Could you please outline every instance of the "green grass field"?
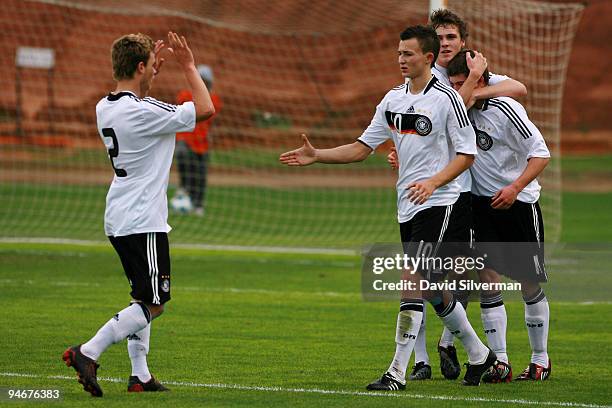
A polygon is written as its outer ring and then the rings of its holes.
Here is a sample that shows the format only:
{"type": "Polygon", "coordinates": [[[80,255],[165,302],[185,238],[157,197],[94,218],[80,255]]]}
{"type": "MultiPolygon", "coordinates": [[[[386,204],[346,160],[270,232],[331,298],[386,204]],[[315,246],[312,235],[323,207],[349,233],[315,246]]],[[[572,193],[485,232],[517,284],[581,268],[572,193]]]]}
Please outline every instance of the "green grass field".
{"type": "MultiPolygon", "coordinates": [[[[109,244],[75,245],[0,243],[0,328],[0,404],[8,388],[60,389],[62,401],[36,404],[55,406],[123,406],[134,403],[173,406],[318,406],[442,407],[503,406],[595,407],[612,406],[612,332],[609,316],[612,311],[612,277],[609,273],[612,216],[609,210],[612,193],[562,193],[562,241],[575,244],[555,249],[547,268],[552,281],[544,287],[551,302],[550,356],[553,362],[553,375],[547,383],[516,383],[465,388],[456,381],[442,381],[434,346],[442,327],[428,306],[428,347],[434,368],[434,380],[408,384],[407,391],[382,394],[365,391],[365,385],[382,374],[393,355],[397,302],[364,302],[361,297],[361,259],[355,255],[286,254],[218,251],[173,248],[173,297],[164,315],[153,323],[149,364],[153,373],[173,390],[166,394],[133,395],[125,392],[130,369],[125,343],[112,346],[101,358],[99,374],[106,397],[96,401],[83,392],[73,373],[60,359],[65,347],[88,340],[103,323],[129,302],[129,288],[118,259],[109,244]],[[582,249],[580,242],[604,242],[608,244],[582,249]]],[[[217,197],[251,198],[256,206],[268,206],[256,229],[250,224],[232,224],[231,209],[211,196],[213,217],[172,216],[171,242],[184,242],[218,230],[226,233],[208,240],[213,243],[270,244],[281,245],[303,240],[305,246],[327,246],[349,228],[357,232],[338,245],[346,247],[363,245],[363,229],[376,224],[371,237],[386,236],[393,240],[397,233],[393,215],[393,194],[383,201],[379,191],[373,196],[357,190],[338,191],[335,197],[342,204],[330,213],[321,191],[300,191],[296,197],[281,196],[281,192],[227,187],[217,197]],[[320,236],[313,221],[326,212],[330,236],[320,236]],[[362,210],[367,221],[365,226],[348,224],[362,210]],[[291,199],[315,203],[314,207],[289,207],[291,199]],[[376,212],[367,200],[382,199],[376,212]]],[[[51,236],[59,222],[67,226],[64,236],[104,241],[101,216],[105,187],[0,185],[0,237],[51,236]]],[[[509,293],[507,297],[509,355],[517,375],[529,361],[529,345],[523,319],[523,304],[509,293]]],[[[581,172],[600,171],[602,166],[578,157],[567,166],[581,172]]],[[[476,302],[467,311],[478,333],[482,332],[476,302]]],[[[32,402],[11,402],[11,406],[31,406],[32,402]]]]}
{"type": "MultiPolygon", "coordinates": [[[[315,406],[472,406],[532,404],[538,402],[554,407],[566,403],[605,405],[611,403],[609,385],[612,380],[609,319],[612,303],[583,304],[552,300],[550,350],[554,370],[552,378],[545,383],[490,385],[466,389],[457,382],[442,380],[436,369],[433,381],[409,383],[407,391],[385,396],[364,392],[364,386],[385,370],[393,354],[396,302],[362,302],[360,294],[360,258],[352,256],[279,255],[238,252],[209,252],[173,249],[173,297],[164,316],[154,322],[149,364],[153,373],[170,384],[173,392],[161,395],[127,395],[125,388],[130,369],[125,344],[114,345],[101,357],[100,382],[106,394],[102,401],[88,402],[103,406],[122,406],[136,400],[175,406],[315,406]]],[[[102,323],[128,302],[127,287],[117,256],[107,247],[2,244],[0,248],[0,282],[2,286],[0,325],[5,333],[0,338],[0,387],[61,389],[63,406],[80,406],[91,399],[73,378],[73,371],[64,366],[60,355],[67,346],[87,340],[102,323]]],[[[508,302],[509,328],[508,334],[509,354],[517,372],[527,364],[529,347],[520,302],[508,302]]],[[[429,308],[428,342],[433,364],[438,362],[433,350],[441,326],[429,308]]],[[[470,318],[479,325],[478,307],[471,307],[470,318]]]]}

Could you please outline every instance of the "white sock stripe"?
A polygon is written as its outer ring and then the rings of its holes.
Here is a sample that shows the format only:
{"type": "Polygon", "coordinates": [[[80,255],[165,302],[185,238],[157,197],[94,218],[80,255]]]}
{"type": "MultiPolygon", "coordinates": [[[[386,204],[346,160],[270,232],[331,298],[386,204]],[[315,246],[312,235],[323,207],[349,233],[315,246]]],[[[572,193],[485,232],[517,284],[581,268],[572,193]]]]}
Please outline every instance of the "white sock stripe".
{"type": "Polygon", "coordinates": [[[492,304],[497,303],[503,301],[503,296],[501,293],[497,295],[492,297],[483,297],[481,294],[480,303],[483,304],[492,304]]]}
{"type": "Polygon", "coordinates": [[[440,317],[442,317],[446,316],[455,308],[457,303],[455,299],[453,299],[445,308],[442,313],[439,314],[440,317]]]}
{"type": "Polygon", "coordinates": [[[422,305],[425,303],[422,301],[401,301],[400,304],[400,306],[411,305],[422,305]]]}

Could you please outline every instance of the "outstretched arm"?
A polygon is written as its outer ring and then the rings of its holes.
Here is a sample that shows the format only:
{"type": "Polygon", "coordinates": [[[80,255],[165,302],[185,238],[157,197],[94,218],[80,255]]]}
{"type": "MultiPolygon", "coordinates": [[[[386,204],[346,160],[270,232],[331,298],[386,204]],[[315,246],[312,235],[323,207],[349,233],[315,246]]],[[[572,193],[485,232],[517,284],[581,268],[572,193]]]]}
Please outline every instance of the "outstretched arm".
{"type": "Polygon", "coordinates": [[[359,142],[344,145],[329,149],[315,149],[310,143],[306,135],[302,133],[303,146],[297,149],[287,152],[281,154],[279,160],[280,162],[289,166],[306,166],[317,162],[331,164],[342,164],[361,161],[365,159],[371,153],[371,149],[359,142]]]}

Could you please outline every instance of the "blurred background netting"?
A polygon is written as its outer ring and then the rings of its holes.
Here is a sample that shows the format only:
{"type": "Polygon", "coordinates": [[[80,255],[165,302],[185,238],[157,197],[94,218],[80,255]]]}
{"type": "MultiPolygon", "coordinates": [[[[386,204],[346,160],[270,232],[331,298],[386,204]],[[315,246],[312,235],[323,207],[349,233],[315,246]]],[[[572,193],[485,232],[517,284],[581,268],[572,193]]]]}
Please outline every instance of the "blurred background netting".
{"type": "MultiPolygon", "coordinates": [[[[103,221],[105,194],[114,174],[95,126],[95,103],[113,88],[109,51],[112,41],[123,34],[141,32],[162,40],[170,29],[186,36],[198,62],[208,64],[214,71],[214,89],[223,99],[223,109],[215,118],[210,131],[211,145],[205,215],[170,213],[172,243],[188,244],[352,248],[368,242],[397,241],[395,176],[384,160],[390,146],[385,145],[363,163],[341,166],[317,165],[306,168],[283,168],[278,162],[278,154],[300,145],[299,133],[306,132],[316,147],[329,147],[354,141],[369,123],[376,105],[388,90],[403,81],[396,64],[399,34],[407,25],[427,23],[429,1],[375,1],[179,1],[47,0],[43,1],[3,0],[0,15],[3,90],[0,94],[0,237],[7,239],[44,238],[104,240],[103,221]],[[17,66],[15,57],[20,47],[52,49],[52,67],[17,66]]],[[[470,24],[469,46],[483,51],[493,72],[506,74],[526,84],[530,94],[522,101],[545,137],[554,158],[540,179],[544,191],[542,201],[548,241],[558,240],[561,226],[560,126],[564,84],[572,43],[583,7],[578,4],[491,0],[454,1],[447,5],[470,24]]],[[[169,58],[156,81],[151,96],[171,103],[186,85],[178,66],[169,58]]],[[[169,196],[173,195],[178,183],[177,170],[172,169],[169,196]]]]}

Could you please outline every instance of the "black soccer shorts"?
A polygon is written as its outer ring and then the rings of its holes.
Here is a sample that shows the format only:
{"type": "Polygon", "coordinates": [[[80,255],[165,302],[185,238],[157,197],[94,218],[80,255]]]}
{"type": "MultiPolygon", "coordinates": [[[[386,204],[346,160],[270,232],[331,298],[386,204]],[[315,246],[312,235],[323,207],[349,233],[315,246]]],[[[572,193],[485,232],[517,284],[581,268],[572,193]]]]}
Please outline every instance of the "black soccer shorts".
{"type": "MultiPolygon", "coordinates": [[[[462,193],[454,204],[446,206],[436,206],[420,211],[410,220],[400,224],[400,231],[404,253],[412,257],[419,257],[423,255],[424,245],[429,245],[433,250],[426,253],[427,256],[444,258],[471,254],[469,247],[471,240],[472,216],[470,193],[462,193]]],[[[435,281],[443,279],[449,271],[445,270],[432,270],[427,268],[420,270],[421,274],[425,279],[435,281]]]]}
{"type": "Polygon", "coordinates": [[[491,208],[491,198],[473,195],[472,199],[476,244],[478,253],[487,253],[486,267],[490,267],[498,272],[518,281],[525,280],[533,282],[544,282],[548,281],[544,261],[544,228],[543,219],[539,203],[527,203],[516,200],[508,210],[499,210],[491,208]]]}
{"type": "Polygon", "coordinates": [[[170,267],[169,246],[167,233],[159,232],[150,232],[117,237],[109,236],[108,238],[118,254],[124,269],[127,278],[132,289],[130,293],[133,299],[146,303],[160,305],[170,300],[170,267]]]}

